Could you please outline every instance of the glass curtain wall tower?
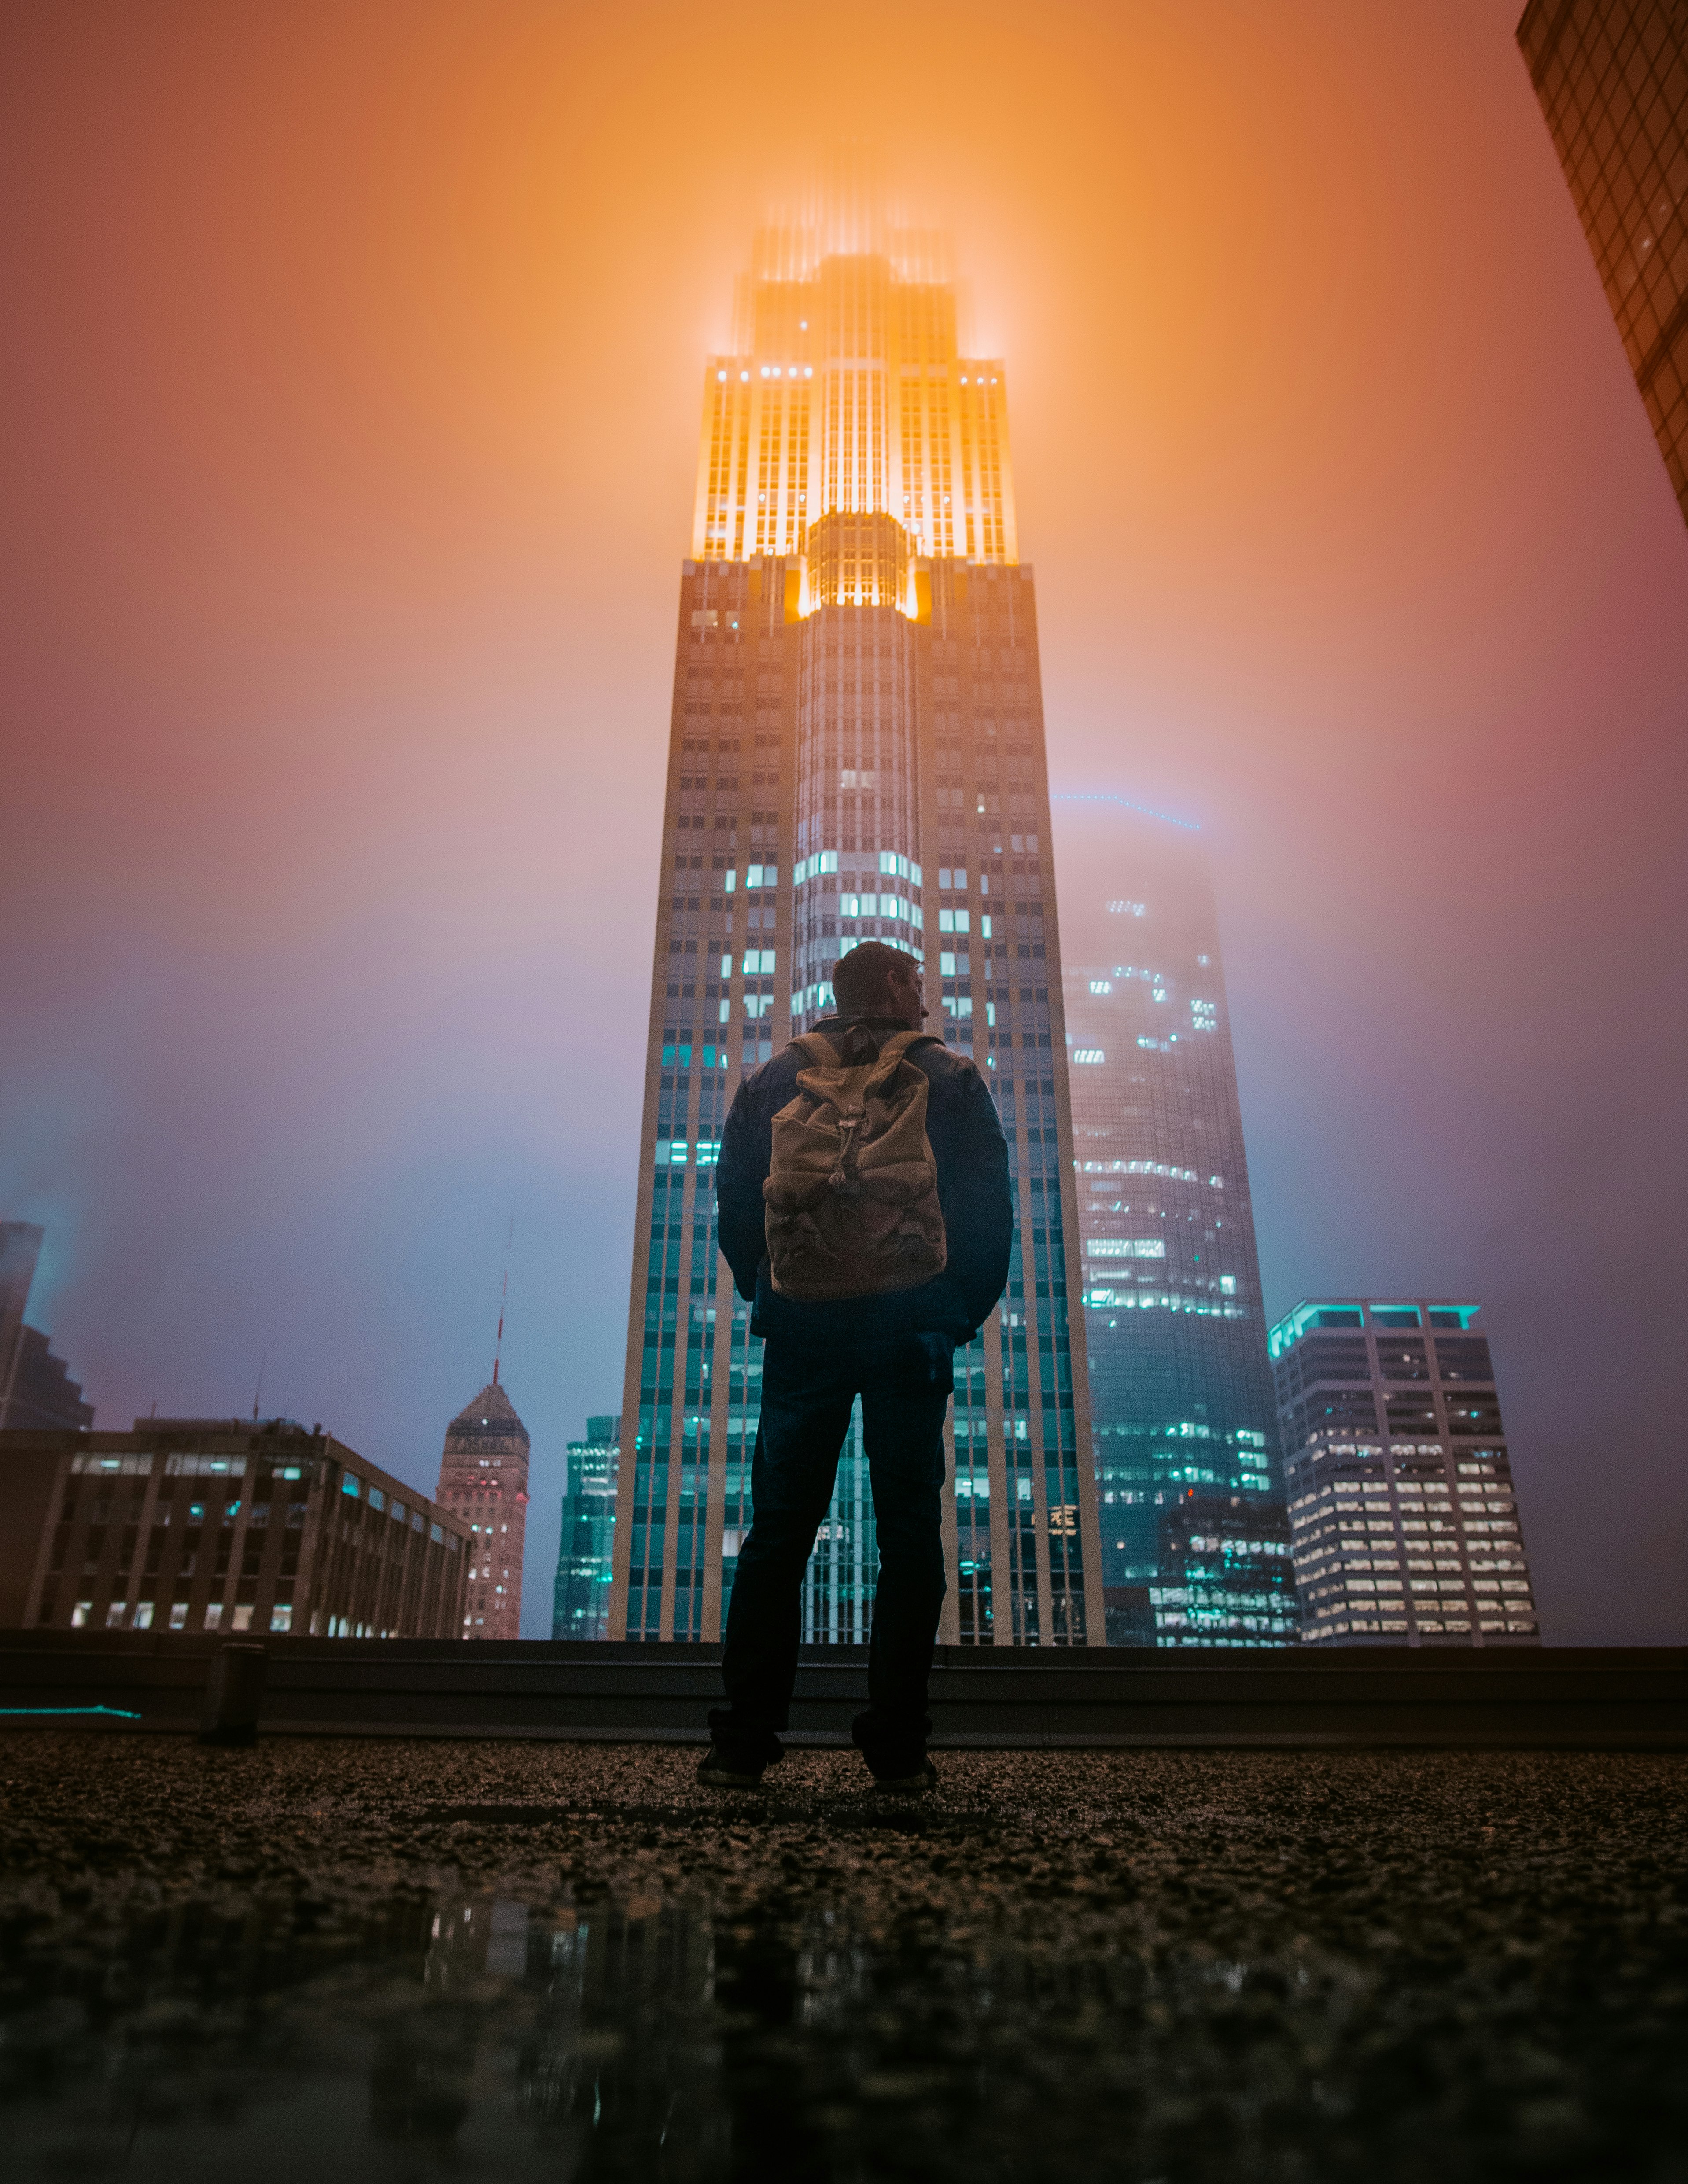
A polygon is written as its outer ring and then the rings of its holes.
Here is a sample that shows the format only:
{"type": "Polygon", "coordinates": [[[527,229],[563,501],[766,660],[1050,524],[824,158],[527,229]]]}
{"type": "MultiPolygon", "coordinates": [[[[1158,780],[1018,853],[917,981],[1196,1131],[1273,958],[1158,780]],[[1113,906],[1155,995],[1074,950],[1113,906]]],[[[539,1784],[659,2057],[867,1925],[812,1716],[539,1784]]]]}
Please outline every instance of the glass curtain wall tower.
{"type": "Polygon", "coordinates": [[[1112,1644],[1260,1646],[1294,1641],[1296,1604],[1272,1372],[1216,907],[1205,854],[1194,827],[1105,796],[1057,799],[1066,935],[1065,986],[1083,1268],[1084,1317],[1094,1428],[1107,1635],[1112,1644]]]}
{"type": "MultiPolygon", "coordinates": [[[[998,1098],[1010,1143],[1019,1217],[1008,1297],[958,1368],[945,1529],[950,1584],[940,1636],[948,1643],[1102,1643],[1083,1327],[1067,1312],[1080,1268],[1032,573],[1018,561],[1003,363],[962,354],[950,273],[936,238],[890,225],[858,200],[758,237],[752,269],[739,283],[734,351],[707,360],[692,555],[683,566],[648,1048],[610,1635],[716,1641],[750,1512],[750,1468],[759,1405],[760,1349],[717,1247],[712,1174],[726,1109],[741,1078],[829,1010],[836,957],[869,938],[903,949],[924,965],[931,1028],[979,1064],[998,1098]]],[[[858,1418],[804,1592],[804,1635],[813,1641],[860,1642],[869,1635],[876,1555],[858,1418]]]]}
{"type": "Polygon", "coordinates": [[[565,1490],[562,1501],[558,1558],[554,1585],[552,1635],[553,1640],[601,1641],[607,1634],[612,1569],[612,1544],[621,1421],[612,1414],[596,1414],[587,1418],[585,1439],[567,1443],[565,1490]]]}

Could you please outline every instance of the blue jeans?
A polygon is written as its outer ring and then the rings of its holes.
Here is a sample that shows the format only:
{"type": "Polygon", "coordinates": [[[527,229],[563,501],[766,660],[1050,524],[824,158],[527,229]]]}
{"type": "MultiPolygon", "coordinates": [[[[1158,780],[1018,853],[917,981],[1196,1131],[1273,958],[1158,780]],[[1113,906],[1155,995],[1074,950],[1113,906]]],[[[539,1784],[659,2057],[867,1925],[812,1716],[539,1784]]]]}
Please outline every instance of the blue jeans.
{"type": "Polygon", "coordinates": [[[942,1429],[953,1386],[953,1346],[947,1336],[926,1334],[826,1350],[770,1337],[764,1346],[761,1412],[752,1468],[753,1525],[741,1552],[729,1604],[723,1666],[728,1707],[711,1713],[710,1726],[721,1751],[757,1763],[780,1755],[776,1731],[787,1727],[801,1634],[801,1587],[819,1525],[826,1515],[855,1396],[860,1396],[880,1562],[872,1614],[868,1709],[854,1724],[855,1740],[878,1773],[913,1772],[923,1758],[930,1728],[926,1688],[946,1582],[941,1532],[942,1491],[946,1474],[942,1429]]]}

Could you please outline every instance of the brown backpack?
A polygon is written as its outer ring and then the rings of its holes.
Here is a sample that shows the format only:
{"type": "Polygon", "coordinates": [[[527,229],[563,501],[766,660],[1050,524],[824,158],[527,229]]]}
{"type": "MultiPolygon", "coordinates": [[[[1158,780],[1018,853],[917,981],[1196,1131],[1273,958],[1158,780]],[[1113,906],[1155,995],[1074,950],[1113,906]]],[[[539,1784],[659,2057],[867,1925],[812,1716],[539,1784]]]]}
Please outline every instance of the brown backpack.
{"type": "Polygon", "coordinates": [[[846,1035],[846,1052],[867,1057],[847,1061],[826,1037],[812,1033],[792,1041],[811,1064],[797,1076],[798,1095],[774,1117],[771,1172],[763,1187],[766,1237],[773,1286],[779,1294],[802,1301],[830,1301],[911,1288],[943,1271],[947,1258],[946,1233],[938,1195],[936,1165],[925,1128],[929,1084],[925,1072],[905,1057],[916,1044],[941,1043],[911,1029],[879,1040],[858,1026],[846,1035]]]}

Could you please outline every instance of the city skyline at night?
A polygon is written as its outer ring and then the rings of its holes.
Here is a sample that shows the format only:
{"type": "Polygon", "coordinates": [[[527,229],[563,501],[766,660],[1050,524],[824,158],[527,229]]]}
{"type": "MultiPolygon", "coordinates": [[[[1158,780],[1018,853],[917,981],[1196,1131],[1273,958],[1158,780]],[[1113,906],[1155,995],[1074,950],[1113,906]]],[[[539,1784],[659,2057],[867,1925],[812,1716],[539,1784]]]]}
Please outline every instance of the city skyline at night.
{"type": "MultiPolygon", "coordinates": [[[[754,226],[841,136],[887,147],[919,226],[954,235],[953,265],[905,228],[896,264],[959,281],[957,357],[1006,359],[1014,551],[1035,565],[1044,754],[1052,793],[1107,794],[1200,822],[1214,876],[1266,1312],[1376,1289],[1479,1298],[1506,1373],[1511,1462],[1545,1642],[1665,1642],[1680,1630],[1669,1538],[1684,1367],[1657,1269],[1685,1224],[1673,1101],[1684,1078],[1671,937],[1680,930],[1688,534],[1602,284],[1625,252],[1596,259],[1518,36],[1523,0],[1430,0],[1410,11],[1217,9],[864,17],[847,40],[817,18],[748,48],[668,0],[634,19],[493,0],[471,20],[392,4],[273,23],[164,1],[81,25],[33,4],[8,16],[0,167],[21,216],[0,244],[19,333],[6,352],[8,709],[0,1217],[44,1232],[29,1309],[49,1402],[131,1418],[267,1411],[318,1419],[423,1499],[437,1483],[443,1427],[488,1373],[480,1327],[519,1210],[506,1362],[532,1441],[524,1633],[549,1631],[568,1440],[623,1401],[657,870],[668,794],[678,564],[698,538],[702,404],[739,354],[754,226]],[[719,113],[754,104],[758,127],[720,141],[719,113]],[[943,93],[912,127],[914,86],[943,93]]],[[[1660,115],[1657,54],[1616,85],[1590,26],[1652,19],[1640,0],[1529,12],[1560,38],[1554,109],[1618,213],[1660,115]],[[1592,98],[1630,139],[1605,162],[1592,98]]],[[[996,517],[956,371],[884,514],[925,524],[996,517]]],[[[782,332],[761,360],[780,372],[780,474],[761,482],[761,416],[713,520],[790,552],[792,365],[782,332]]],[[[1624,229],[1660,332],[1680,214],[1624,229]]],[[[927,855],[922,877],[965,869],[976,1034],[981,874],[927,855]]],[[[762,810],[752,719],[741,820],[762,810]]]]}

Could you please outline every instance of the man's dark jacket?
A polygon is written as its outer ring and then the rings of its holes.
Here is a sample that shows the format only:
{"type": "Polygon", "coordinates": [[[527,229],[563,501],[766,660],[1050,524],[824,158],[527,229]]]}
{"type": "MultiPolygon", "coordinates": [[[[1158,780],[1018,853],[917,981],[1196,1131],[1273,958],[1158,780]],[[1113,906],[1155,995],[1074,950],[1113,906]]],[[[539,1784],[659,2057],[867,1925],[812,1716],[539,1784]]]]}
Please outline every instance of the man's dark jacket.
{"type": "MultiPolygon", "coordinates": [[[[813,1304],[781,1296],[773,1290],[766,1251],[763,1186],[771,1169],[773,1117],[797,1095],[798,1071],[811,1066],[797,1048],[788,1046],[742,1084],[725,1123],[717,1174],[719,1239],[740,1294],[754,1301],[752,1330],[762,1335],[821,1343],[887,1339],[903,1334],[942,1332],[960,1345],[976,1331],[1003,1292],[1009,1262],[1014,1221],[1005,1140],[992,1096],[975,1064],[935,1043],[916,1047],[907,1058],[928,1078],[927,1134],[935,1157],[947,1244],[945,1271],[917,1287],[857,1299],[813,1304]]],[[[863,1023],[881,1038],[908,1027],[885,1017],[840,1016],[819,1021],[813,1028],[838,1045],[852,1026],[863,1023]]]]}

